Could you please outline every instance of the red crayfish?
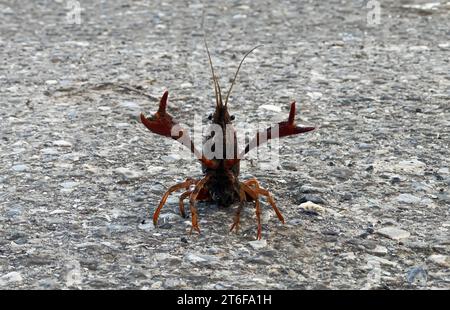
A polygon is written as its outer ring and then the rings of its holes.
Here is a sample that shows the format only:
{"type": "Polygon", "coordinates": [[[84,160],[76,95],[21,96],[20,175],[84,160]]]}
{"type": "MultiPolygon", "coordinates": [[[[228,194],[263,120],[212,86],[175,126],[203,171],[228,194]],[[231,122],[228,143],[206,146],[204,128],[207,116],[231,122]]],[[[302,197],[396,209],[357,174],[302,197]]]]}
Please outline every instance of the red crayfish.
{"type": "Polygon", "coordinates": [[[177,140],[187,146],[202,164],[203,178],[199,179],[188,178],[183,182],[172,186],[166,191],[153,215],[153,222],[156,227],[160,212],[170,194],[179,190],[184,190],[179,199],[179,207],[181,215],[185,218],[184,200],[189,197],[189,203],[192,223],[191,230],[195,230],[200,233],[196,201],[210,201],[224,207],[240,202],[230,231],[239,229],[240,214],[246,201],[254,201],[257,224],[257,239],[261,239],[261,210],[259,196],[267,197],[268,202],[274,210],[279,220],[284,224],[284,219],[269,191],[261,187],[255,178],[244,181],[239,181],[240,159],[252,149],[272,138],[279,138],[311,131],[315,127],[300,127],[295,124],[295,101],[291,103],[288,120],[277,124],[278,135],[274,135],[272,128],[267,128],[265,132],[257,133],[253,140],[247,144],[244,150],[238,154],[235,130],[230,134],[226,132],[226,127],[231,125],[233,118],[228,111],[228,100],[240,68],[244,60],[256,47],[245,54],[238,67],[224,101],[218,79],[215,74],[209,50],[205,40],[205,44],[213,81],[216,105],[214,113],[209,118],[213,124],[219,125],[222,131],[220,144],[222,144],[223,156],[216,156],[208,157],[198,151],[187,133],[173,118],[166,110],[168,95],[168,91],[165,92],[160,100],[158,111],[152,116],[148,118],[141,113],[141,121],[148,129],[154,133],[177,140]],[[230,159],[225,157],[230,152],[229,148],[233,148],[233,155],[230,159]]]}

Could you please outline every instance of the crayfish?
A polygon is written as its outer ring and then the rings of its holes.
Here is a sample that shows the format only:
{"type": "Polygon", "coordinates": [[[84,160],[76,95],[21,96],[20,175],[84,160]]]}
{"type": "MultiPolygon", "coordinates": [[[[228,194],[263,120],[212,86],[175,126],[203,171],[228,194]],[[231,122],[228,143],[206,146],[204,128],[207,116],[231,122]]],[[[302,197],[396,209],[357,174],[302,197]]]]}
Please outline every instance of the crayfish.
{"type": "Polygon", "coordinates": [[[265,132],[258,133],[239,154],[236,141],[236,133],[233,128],[230,134],[225,127],[230,128],[233,118],[228,111],[228,100],[239,71],[244,60],[256,47],[246,53],[239,64],[224,101],[223,99],[219,82],[215,74],[208,46],[205,39],[205,45],[213,81],[216,105],[214,113],[209,118],[213,124],[218,125],[222,131],[221,137],[221,141],[216,141],[216,145],[221,145],[224,155],[207,156],[197,150],[187,132],[173,118],[166,110],[167,106],[168,91],[165,91],[160,101],[158,111],[152,116],[148,118],[141,113],[140,117],[143,124],[154,133],[177,140],[189,148],[192,153],[198,158],[202,165],[203,177],[199,179],[188,178],[183,182],[173,185],[166,191],[153,215],[153,222],[156,227],[160,212],[170,194],[179,190],[184,190],[179,199],[179,209],[182,216],[186,218],[184,202],[188,197],[192,224],[191,229],[200,233],[198,222],[198,213],[196,207],[196,201],[203,201],[215,202],[217,205],[227,207],[235,203],[239,203],[230,232],[234,229],[238,231],[240,219],[240,214],[246,202],[254,202],[257,225],[257,239],[261,239],[261,208],[259,198],[261,196],[266,197],[268,202],[275,212],[279,220],[284,224],[284,219],[273,198],[269,191],[261,187],[258,181],[254,178],[244,181],[239,181],[240,160],[252,149],[273,138],[279,138],[311,131],[315,127],[300,127],[295,124],[295,101],[290,104],[290,109],[288,120],[276,124],[279,134],[275,135],[272,127],[267,128],[265,132]],[[234,154],[228,159],[226,154],[234,154]],[[231,153],[229,148],[234,148],[231,153]]]}

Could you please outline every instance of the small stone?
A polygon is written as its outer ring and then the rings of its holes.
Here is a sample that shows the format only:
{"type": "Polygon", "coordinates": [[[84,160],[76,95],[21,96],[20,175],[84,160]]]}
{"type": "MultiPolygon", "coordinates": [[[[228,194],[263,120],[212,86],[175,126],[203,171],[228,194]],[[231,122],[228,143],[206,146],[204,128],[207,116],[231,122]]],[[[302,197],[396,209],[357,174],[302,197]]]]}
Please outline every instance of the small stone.
{"type": "Polygon", "coordinates": [[[347,168],[336,168],[328,172],[329,175],[334,177],[340,180],[346,180],[350,179],[353,174],[353,171],[347,168]]]}
{"type": "Polygon", "coordinates": [[[405,242],[405,245],[412,249],[420,251],[427,251],[430,249],[430,245],[428,243],[420,241],[409,241],[405,242]]]}
{"type": "Polygon", "coordinates": [[[397,201],[400,203],[409,204],[419,204],[421,200],[417,197],[411,194],[401,194],[397,197],[397,201]]]}
{"type": "MultiPolygon", "coordinates": [[[[341,77],[343,81],[358,81],[362,78],[358,75],[357,75],[347,74],[349,75],[345,75],[341,77]]],[[[341,45],[337,45],[337,46],[341,46],[341,45]]],[[[343,46],[343,43],[342,45],[343,46]]]]}
{"type": "Polygon", "coordinates": [[[247,243],[255,250],[260,250],[266,247],[267,245],[267,241],[265,240],[254,240],[256,241],[251,241],[247,243]]]}
{"type": "Polygon", "coordinates": [[[355,254],[352,252],[346,252],[348,253],[343,253],[340,255],[343,259],[348,260],[355,260],[356,258],[355,254]]]}
{"type": "Polygon", "coordinates": [[[247,18],[247,15],[245,14],[236,14],[235,16],[234,14],[232,18],[235,19],[243,19],[247,18]]]}
{"type": "Polygon", "coordinates": [[[410,46],[409,49],[411,51],[426,51],[430,49],[426,46],[410,46]]]}
{"type": "Polygon", "coordinates": [[[42,290],[42,289],[47,290],[52,290],[59,289],[59,284],[57,280],[49,278],[45,278],[47,279],[42,279],[38,281],[35,285],[36,288],[42,290]]]}
{"type": "Polygon", "coordinates": [[[450,256],[446,255],[439,254],[435,254],[428,257],[428,260],[439,266],[443,267],[450,268],[450,256]]]}
{"type": "Polygon", "coordinates": [[[151,286],[151,289],[160,289],[162,286],[162,281],[158,281],[154,282],[151,286]]]}
{"type": "Polygon", "coordinates": [[[321,230],[321,233],[328,236],[335,236],[339,235],[340,231],[338,228],[329,228],[321,230]]]}
{"type": "Polygon", "coordinates": [[[368,262],[377,262],[384,265],[396,266],[398,264],[395,262],[393,262],[386,259],[371,255],[367,255],[366,257],[368,262]]]}
{"type": "Polygon", "coordinates": [[[412,159],[410,160],[400,161],[397,165],[396,167],[397,169],[407,173],[416,174],[422,174],[426,166],[426,164],[416,159],[412,159]]]}
{"type": "Polygon", "coordinates": [[[304,203],[309,201],[318,204],[325,204],[325,200],[318,196],[309,194],[307,194],[303,196],[298,200],[298,203],[304,203]]]}
{"type": "Polygon", "coordinates": [[[358,146],[359,149],[364,150],[368,150],[373,148],[374,146],[372,144],[364,143],[359,143],[358,146]]]}
{"type": "Polygon", "coordinates": [[[372,172],[374,170],[374,166],[372,165],[368,165],[365,169],[365,171],[372,172]]]}
{"type": "Polygon", "coordinates": [[[137,103],[129,101],[122,101],[124,102],[120,102],[119,105],[121,107],[129,110],[136,111],[141,109],[139,105],[137,103]]]}
{"type": "Polygon", "coordinates": [[[320,99],[323,95],[322,93],[318,92],[308,92],[307,95],[309,97],[313,100],[315,100],[320,99]]]}
{"type": "Polygon", "coordinates": [[[450,196],[445,194],[439,194],[435,197],[437,197],[437,199],[445,203],[450,204],[450,196]]]}
{"type": "Polygon", "coordinates": [[[74,181],[65,181],[67,182],[60,183],[60,186],[64,187],[62,188],[70,189],[78,186],[81,183],[74,181]]]}
{"type": "MultiPolygon", "coordinates": [[[[120,122],[118,123],[114,123],[114,126],[119,129],[122,128],[127,128],[131,125],[128,123],[124,122],[120,122]]],[[[133,115],[134,117],[134,114],[133,115]]]]}
{"type": "Polygon", "coordinates": [[[353,195],[350,193],[345,193],[341,195],[340,200],[343,201],[349,201],[353,199],[353,195]]]}
{"type": "Polygon", "coordinates": [[[25,164],[19,164],[12,166],[11,169],[17,172],[24,172],[29,170],[29,166],[25,164]]]}
{"type": "Polygon", "coordinates": [[[306,185],[302,185],[299,190],[300,193],[322,193],[325,191],[321,189],[308,184],[304,184],[306,185]]]}
{"type": "Polygon", "coordinates": [[[133,230],[133,228],[129,226],[125,225],[113,224],[108,224],[106,227],[107,232],[110,233],[114,234],[119,233],[125,233],[133,230]]]}
{"type": "Polygon", "coordinates": [[[403,179],[399,176],[395,175],[396,176],[391,176],[390,179],[390,183],[393,184],[397,184],[401,182],[402,180],[403,179]]]}
{"type": "MultiPolygon", "coordinates": [[[[440,2],[427,2],[429,3],[417,4],[407,4],[400,6],[403,8],[420,10],[421,11],[432,11],[437,9],[441,4],[440,2]]],[[[411,46],[410,48],[413,47],[415,46],[411,46]]]]}
{"type": "Polygon", "coordinates": [[[449,169],[448,167],[442,167],[444,168],[440,168],[438,171],[439,174],[450,174],[449,169]]]}
{"type": "Polygon", "coordinates": [[[55,146],[62,147],[72,147],[72,143],[69,142],[64,140],[55,140],[57,141],[53,141],[53,145],[55,146]]]}
{"type": "Polygon", "coordinates": [[[193,264],[202,265],[209,265],[216,264],[218,263],[218,259],[214,256],[208,255],[204,255],[192,253],[189,253],[184,256],[184,260],[185,260],[193,264]]]}
{"type": "Polygon", "coordinates": [[[131,180],[140,178],[141,177],[141,173],[138,171],[132,170],[128,168],[124,167],[119,167],[114,170],[114,172],[120,175],[125,179],[131,180]]]}
{"type": "Polygon", "coordinates": [[[161,156],[161,159],[166,162],[175,162],[181,159],[180,155],[176,154],[168,154],[170,155],[165,155],[161,156]]]}
{"type": "Polygon", "coordinates": [[[154,230],[155,227],[154,226],[152,222],[150,221],[147,223],[145,223],[145,222],[138,225],[138,228],[145,231],[149,231],[154,230]]]}
{"type": "Polygon", "coordinates": [[[394,240],[398,240],[407,238],[411,235],[410,234],[409,232],[399,228],[395,227],[385,227],[378,230],[377,233],[381,235],[394,240]]]}
{"type": "Polygon", "coordinates": [[[184,281],[179,278],[168,278],[170,279],[166,279],[164,283],[164,287],[169,289],[172,288],[174,288],[185,285],[184,284],[184,281]]]}
{"type": "Polygon", "coordinates": [[[19,283],[23,281],[23,279],[20,273],[18,272],[10,272],[0,277],[0,286],[9,285],[7,284],[15,283],[19,282],[19,283]]]}
{"type": "Polygon", "coordinates": [[[308,201],[299,205],[299,208],[303,210],[303,211],[310,212],[318,214],[325,213],[326,209],[321,206],[312,202],[308,201]]]}
{"type": "Polygon", "coordinates": [[[384,255],[388,253],[388,251],[386,247],[380,245],[376,245],[375,248],[371,249],[368,250],[368,252],[373,254],[384,255]]]}
{"type": "Polygon", "coordinates": [[[20,207],[16,208],[12,208],[6,209],[6,210],[3,214],[8,217],[15,217],[20,216],[23,212],[22,208],[20,207]]]}
{"type": "Polygon", "coordinates": [[[265,104],[267,105],[261,105],[260,108],[263,109],[270,111],[276,112],[280,112],[282,111],[281,107],[273,105],[265,104]]]}
{"type": "Polygon", "coordinates": [[[67,190],[71,190],[79,185],[79,182],[71,181],[65,181],[67,182],[60,183],[60,186],[67,190]]]}
{"type": "Polygon", "coordinates": [[[179,85],[181,86],[179,87],[184,88],[191,88],[193,85],[189,82],[185,82],[179,85]]]}
{"type": "Polygon", "coordinates": [[[53,148],[45,148],[41,150],[41,153],[45,155],[57,155],[59,154],[58,150],[57,150],[53,148]]]}
{"type": "Polygon", "coordinates": [[[8,7],[2,7],[4,6],[0,7],[0,13],[7,15],[11,15],[16,13],[15,12],[12,8],[8,7]]]}
{"type": "Polygon", "coordinates": [[[54,85],[58,84],[58,81],[56,80],[47,80],[44,82],[48,85],[54,85]]]}
{"type": "Polygon", "coordinates": [[[100,106],[99,108],[98,106],[98,110],[105,112],[105,111],[107,112],[111,111],[111,107],[105,106],[100,106]]]}
{"type": "Polygon", "coordinates": [[[166,223],[168,222],[161,224],[158,226],[160,229],[171,229],[173,225],[170,223],[166,223]]]}
{"type": "Polygon", "coordinates": [[[181,259],[179,257],[166,253],[162,252],[164,253],[155,253],[152,258],[153,258],[153,260],[160,262],[168,262],[171,264],[181,263],[181,259]]]}

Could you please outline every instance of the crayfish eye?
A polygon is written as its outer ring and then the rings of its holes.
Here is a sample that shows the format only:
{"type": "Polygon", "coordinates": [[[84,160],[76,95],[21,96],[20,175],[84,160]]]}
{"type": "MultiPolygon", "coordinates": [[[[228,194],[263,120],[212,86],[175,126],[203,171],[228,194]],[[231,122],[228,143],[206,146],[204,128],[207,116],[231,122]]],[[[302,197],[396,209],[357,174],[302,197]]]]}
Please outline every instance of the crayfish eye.
{"type": "Polygon", "coordinates": [[[235,116],[233,115],[231,115],[230,118],[232,121],[235,120],[235,116]]]}
{"type": "Polygon", "coordinates": [[[209,114],[208,119],[208,120],[212,120],[213,115],[211,114],[209,114]]]}

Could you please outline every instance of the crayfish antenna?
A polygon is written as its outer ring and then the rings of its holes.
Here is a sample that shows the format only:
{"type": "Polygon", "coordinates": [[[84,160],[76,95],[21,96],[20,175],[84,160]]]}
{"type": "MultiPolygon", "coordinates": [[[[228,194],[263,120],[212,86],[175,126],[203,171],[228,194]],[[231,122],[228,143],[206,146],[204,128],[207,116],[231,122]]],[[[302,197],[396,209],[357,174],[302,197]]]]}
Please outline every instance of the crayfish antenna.
{"type": "MultiPolygon", "coordinates": [[[[218,89],[218,84],[214,69],[210,54],[205,34],[204,35],[204,42],[207,53],[208,58],[213,80],[214,85],[214,89],[216,102],[217,105],[219,101],[217,100],[219,99],[218,92],[220,93],[218,89]]],[[[203,27],[203,19],[202,21],[202,29],[203,27]]]]}
{"type": "Polygon", "coordinates": [[[238,74],[242,64],[247,56],[251,53],[257,48],[262,46],[264,45],[259,45],[257,46],[256,46],[246,53],[242,59],[237,69],[231,85],[228,91],[225,101],[225,105],[226,107],[228,102],[229,96],[230,94],[234,85],[238,74]]]}

